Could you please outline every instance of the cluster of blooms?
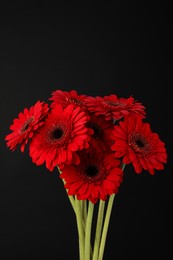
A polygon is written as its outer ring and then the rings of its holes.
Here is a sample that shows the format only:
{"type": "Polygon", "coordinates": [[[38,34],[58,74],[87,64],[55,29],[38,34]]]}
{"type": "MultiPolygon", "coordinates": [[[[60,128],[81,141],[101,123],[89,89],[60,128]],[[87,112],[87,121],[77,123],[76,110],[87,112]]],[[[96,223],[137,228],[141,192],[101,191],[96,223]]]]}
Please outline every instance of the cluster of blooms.
{"type": "Polygon", "coordinates": [[[45,163],[46,167],[51,171],[57,166],[61,172],[60,176],[65,182],[65,187],[68,191],[68,195],[74,195],[80,200],[88,200],[95,204],[100,199],[104,201],[110,194],[116,194],[123,179],[122,165],[131,163],[134,167],[135,172],[139,174],[144,170],[148,171],[150,174],[154,174],[155,169],[160,170],[164,169],[164,164],[167,160],[167,155],[165,145],[160,139],[158,134],[152,132],[149,123],[144,122],[146,115],[145,108],[141,103],[136,101],[133,97],[125,98],[119,98],[115,95],[111,95],[102,97],[98,96],[94,97],[85,95],[79,95],[75,90],[67,91],[57,90],[52,92],[49,103],[39,101],[31,107],[19,113],[18,118],[14,119],[13,123],[10,127],[11,131],[5,138],[8,147],[13,151],[20,145],[22,153],[28,143],[29,147],[29,154],[36,165],[41,165],[45,163]]]}

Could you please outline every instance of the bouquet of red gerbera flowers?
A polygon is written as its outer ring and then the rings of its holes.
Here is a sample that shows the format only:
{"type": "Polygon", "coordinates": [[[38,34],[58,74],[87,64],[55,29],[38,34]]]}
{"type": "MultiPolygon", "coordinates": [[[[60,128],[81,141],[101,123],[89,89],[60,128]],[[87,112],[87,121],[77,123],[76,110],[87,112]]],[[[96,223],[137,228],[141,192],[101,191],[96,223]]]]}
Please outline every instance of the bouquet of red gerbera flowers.
{"type": "Polygon", "coordinates": [[[79,95],[75,90],[67,91],[57,90],[52,92],[49,103],[38,101],[28,109],[26,108],[18,116],[10,127],[11,131],[5,138],[8,147],[13,151],[20,145],[22,153],[28,143],[29,147],[29,154],[33,162],[37,165],[45,164],[49,171],[53,171],[56,166],[59,176],[62,180],[76,217],[79,241],[79,254],[80,260],[102,260],[104,252],[107,234],[114,198],[124,177],[124,169],[126,164],[132,164],[136,173],[139,174],[144,170],[153,175],[156,170],[164,170],[164,165],[167,161],[167,155],[164,142],[161,141],[158,134],[151,131],[149,123],[144,122],[146,115],[145,108],[141,103],[136,101],[133,97],[125,98],[119,98],[115,95],[111,95],[102,97],[98,96],[94,97],[85,95],[79,95]],[[97,218],[96,227],[92,230],[92,222],[95,203],[99,203],[97,210],[97,218]],[[92,245],[91,236],[95,237],[92,245]]]}

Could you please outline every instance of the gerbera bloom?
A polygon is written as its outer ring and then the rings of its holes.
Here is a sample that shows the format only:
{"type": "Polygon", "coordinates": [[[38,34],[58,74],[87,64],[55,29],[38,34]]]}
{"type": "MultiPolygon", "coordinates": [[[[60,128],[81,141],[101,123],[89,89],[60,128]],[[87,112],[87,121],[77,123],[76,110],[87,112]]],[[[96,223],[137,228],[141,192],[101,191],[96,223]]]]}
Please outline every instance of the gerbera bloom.
{"type": "Polygon", "coordinates": [[[140,103],[136,101],[133,97],[129,97],[128,99],[124,98],[119,98],[115,95],[108,95],[110,96],[98,97],[100,96],[94,97],[88,97],[85,99],[86,107],[87,105],[89,111],[93,112],[96,115],[104,115],[106,120],[112,120],[110,119],[118,120],[124,117],[125,116],[132,114],[137,114],[142,118],[144,118],[146,113],[145,112],[145,107],[140,103]]]}
{"type": "Polygon", "coordinates": [[[51,171],[58,165],[61,169],[63,167],[64,163],[68,164],[72,163],[77,164],[81,161],[78,156],[75,152],[84,148],[88,148],[89,137],[92,132],[93,131],[86,127],[86,122],[90,119],[79,107],[75,108],[72,104],[63,109],[61,105],[58,105],[51,110],[45,122],[44,126],[31,142],[30,147],[30,156],[32,157],[32,161],[38,165],[45,163],[47,168],[51,171]]]}
{"type": "Polygon", "coordinates": [[[136,172],[137,173],[141,173],[142,169],[149,171],[153,176],[154,172],[154,169],[159,170],[165,169],[163,163],[166,163],[167,159],[167,155],[165,145],[159,138],[158,134],[152,132],[148,123],[142,122],[142,119],[136,116],[128,117],[123,121],[119,121],[119,125],[113,127],[115,128],[112,133],[112,139],[115,141],[111,148],[115,153],[115,157],[118,158],[123,157],[123,163],[126,164],[132,163],[136,172]]]}
{"type": "Polygon", "coordinates": [[[90,146],[88,150],[88,151],[92,153],[93,149],[96,150],[98,151],[96,152],[105,152],[109,150],[112,143],[111,134],[113,129],[113,125],[111,121],[105,121],[105,120],[104,116],[95,116],[94,114],[90,114],[90,119],[87,124],[87,127],[91,128],[93,130],[93,134],[91,135],[90,146]]]}
{"type": "Polygon", "coordinates": [[[80,164],[76,166],[74,165],[69,165],[64,167],[62,172],[59,177],[65,180],[65,188],[68,189],[68,195],[76,195],[78,200],[89,200],[93,203],[96,203],[100,199],[105,201],[109,195],[117,193],[121,182],[122,182],[123,174],[122,170],[120,167],[120,161],[114,158],[113,154],[102,154],[102,156],[98,153],[91,157],[86,154],[85,151],[81,151],[80,156],[80,164]]]}
{"type": "Polygon", "coordinates": [[[18,113],[18,118],[13,119],[13,124],[9,128],[13,131],[4,138],[7,142],[7,146],[13,151],[17,148],[17,145],[21,144],[21,151],[23,152],[25,148],[25,146],[28,142],[29,139],[33,137],[34,134],[43,123],[43,118],[47,115],[48,109],[48,104],[38,101],[35,105],[29,108],[25,108],[22,114],[22,112],[18,113]]]}
{"type": "Polygon", "coordinates": [[[58,104],[62,105],[63,108],[70,104],[74,104],[76,106],[80,106],[81,108],[85,108],[85,105],[84,100],[86,96],[87,95],[78,95],[77,91],[75,90],[67,91],[57,90],[52,92],[52,96],[49,100],[53,101],[52,102],[51,107],[57,106],[55,105],[58,104]]]}

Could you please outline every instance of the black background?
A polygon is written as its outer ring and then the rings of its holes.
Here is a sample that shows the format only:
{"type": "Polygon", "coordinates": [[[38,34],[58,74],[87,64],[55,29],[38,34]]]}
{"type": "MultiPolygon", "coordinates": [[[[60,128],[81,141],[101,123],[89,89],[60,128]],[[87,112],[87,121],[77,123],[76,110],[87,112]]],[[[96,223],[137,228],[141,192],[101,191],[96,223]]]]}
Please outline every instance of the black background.
{"type": "Polygon", "coordinates": [[[166,144],[168,155],[168,162],[163,170],[152,176],[146,171],[137,176],[130,165],[126,167],[124,180],[114,203],[105,252],[105,259],[115,259],[122,260],[131,258],[136,259],[169,259],[173,255],[171,246],[172,242],[172,200],[173,196],[172,165],[172,98],[171,94],[172,82],[172,26],[171,7],[167,4],[160,4],[156,2],[148,4],[100,4],[95,7],[91,5],[81,6],[67,5],[63,7],[46,3],[39,6],[25,6],[13,4],[6,7],[0,2],[0,103],[0,233],[0,259],[40,259],[44,257],[48,259],[78,259],[78,240],[75,218],[62,184],[58,177],[56,169],[51,173],[43,166],[38,167],[32,163],[27,150],[22,154],[18,148],[15,152],[8,151],[4,139],[5,135],[9,133],[9,127],[13,120],[24,107],[30,107],[38,100],[47,101],[53,90],[58,89],[65,90],[76,89],[79,94],[96,95],[102,96],[112,94],[127,98],[132,95],[146,106],[147,117],[146,121],[150,123],[153,131],[158,133],[160,137],[166,144]]]}

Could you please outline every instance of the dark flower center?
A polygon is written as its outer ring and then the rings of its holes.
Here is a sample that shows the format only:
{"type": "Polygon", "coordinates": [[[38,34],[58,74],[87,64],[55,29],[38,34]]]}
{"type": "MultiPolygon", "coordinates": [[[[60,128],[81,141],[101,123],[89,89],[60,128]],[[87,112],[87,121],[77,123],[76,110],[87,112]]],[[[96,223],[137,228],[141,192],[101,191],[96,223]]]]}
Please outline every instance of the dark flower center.
{"type": "Polygon", "coordinates": [[[144,143],[140,140],[136,140],[136,143],[139,148],[143,148],[144,147],[144,143]]]}
{"type": "Polygon", "coordinates": [[[107,169],[104,167],[103,162],[100,158],[91,158],[85,157],[82,159],[84,159],[83,163],[79,167],[79,171],[81,175],[82,175],[84,180],[88,183],[94,183],[96,184],[102,182],[106,177],[107,173],[107,169]]]}
{"type": "Polygon", "coordinates": [[[29,117],[23,125],[22,124],[21,133],[22,133],[26,132],[29,128],[31,123],[34,121],[34,117],[30,117],[30,119],[29,117]]]}
{"type": "Polygon", "coordinates": [[[51,128],[47,130],[46,135],[47,142],[51,145],[57,148],[60,147],[66,147],[68,145],[71,135],[71,127],[69,123],[69,125],[65,125],[64,122],[58,122],[56,126],[56,124],[51,126],[51,128]]]}
{"type": "Polygon", "coordinates": [[[68,98],[67,96],[66,100],[71,103],[76,103],[74,104],[81,105],[82,103],[83,102],[79,99],[72,97],[68,98]]]}
{"type": "Polygon", "coordinates": [[[146,139],[147,138],[139,133],[133,132],[135,133],[130,134],[129,137],[129,144],[134,151],[141,154],[145,155],[149,153],[150,149],[150,142],[146,139]]]}
{"type": "Polygon", "coordinates": [[[64,133],[62,129],[58,128],[54,130],[52,134],[53,139],[59,139],[63,136],[63,132],[64,133]]]}
{"type": "Polygon", "coordinates": [[[106,104],[110,106],[119,107],[125,107],[125,104],[122,102],[121,102],[116,101],[118,102],[114,101],[109,100],[111,101],[105,101],[106,104]]]}
{"type": "Polygon", "coordinates": [[[100,128],[96,125],[95,124],[92,128],[94,132],[94,136],[98,136],[100,133],[100,128]]]}
{"type": "Polygon", "coordinates": [[[96,139],[100,137],[99,136],[101,135],[101,130],[100,126],[94,123],[90,122],[86,125],[94,131],[93,137],[96,139]]]}
{"type": "Polygon", "coordinates": [[[94,165],[89,165],[86,169],[86,173],[88,177],[94,177],[98,174],[98,170],[96,166],[94,165]]]}

